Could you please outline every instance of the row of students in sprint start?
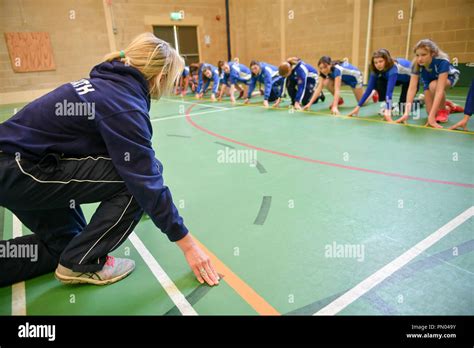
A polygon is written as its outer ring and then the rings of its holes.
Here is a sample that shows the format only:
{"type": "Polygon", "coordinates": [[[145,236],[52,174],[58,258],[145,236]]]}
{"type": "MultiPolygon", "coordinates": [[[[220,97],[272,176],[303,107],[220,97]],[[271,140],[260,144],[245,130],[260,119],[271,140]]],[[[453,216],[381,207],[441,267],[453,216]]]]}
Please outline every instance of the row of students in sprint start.
{"type": "Polygon", "coordinates": [[[371,72],[367,87],[364,92],[362,73],[354,66],[345,61],[336,61],[327,56],[320,57],[316,68],[304,61],[296,57],[289,58],[278,67],[264,62],[252,61],[248,67],[236,60],[228,62],[218,61],[218,68],[208,63],[191,64],[185,68],[179,81],[176,86],[176,94],[186,95],[189,86],[197,99],[201,98],[210,88],[212,101],[221,100],[224,95],[229,96],[232,103],[236,103],[235,92],[240,92],[238,99],[245,97],[246,104],[254,94],[263,94],[265,107],[269,107],[269,103],[274,102],[273,106],[277,108],[281,101],[285,87],[295,109],[300,110],[308,110],[312,104],[325,100],[323,89],[328,90],[334,97],[330,107],[331,113],[335,115],[339,114],[338,106],[345,103],[341,95],[341,85],[350,86],[358,104],[347,116],[357,116],[361,107],[367,104],[370,98],[375,103],[383,99],[385,103],[380,113],[386,121],[393,122],[392,116],[401,115],[395,122],[406,122],[414,106],[426,105],[428,115],[427,126],[442,128],[440,124],[447,122],[450,113],[465,112],[464,118],[451,129],[462,128],[467,129],[467,124],[473,111],[474,87],[474,79],[469,91],[465,109],[446,99],[446,90],[455,86],[461,73],[450,63],[448,55],[429,39],[419,40],[413,49],[415,56],[412,62],[402,58],[392,58],[388,50],[380,49],[373,53],[370,65],[371,72]],[[398,105],[394,105],[392,98],[395,86],[402,86],[398,105]],[[424,91],[418,99],[414,99],[419,89],[420,81],[424,91]],[[258,81],[263,88],[254,92],[258,81]]]}

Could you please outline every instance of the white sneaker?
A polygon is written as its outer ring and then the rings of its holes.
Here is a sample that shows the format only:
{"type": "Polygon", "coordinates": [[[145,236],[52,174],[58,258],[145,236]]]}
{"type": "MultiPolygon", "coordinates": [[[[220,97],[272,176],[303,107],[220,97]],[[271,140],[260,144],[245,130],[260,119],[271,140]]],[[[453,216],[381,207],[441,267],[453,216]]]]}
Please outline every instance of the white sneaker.
{"type": "Polygon", "coordinates": [[[105,285],[114,283],[128,276],[135,268],[135,263],[133,260],[120,258],[115,258],[111,256],[107,256],[107,260],[103,267],[100,271],[92,272],[76,272],[59,264],[55,272],[55,277],[64,284],[79,284],[84,283],[98,285],[105,285]]]}

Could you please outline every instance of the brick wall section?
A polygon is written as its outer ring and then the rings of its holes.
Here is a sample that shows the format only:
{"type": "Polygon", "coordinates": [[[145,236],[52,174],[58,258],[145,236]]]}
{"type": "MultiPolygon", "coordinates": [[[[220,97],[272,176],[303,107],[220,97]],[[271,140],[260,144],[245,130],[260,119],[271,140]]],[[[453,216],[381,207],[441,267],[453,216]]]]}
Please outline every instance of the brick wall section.
{"type": "MultiPolygon", "coordinates": [[[[100,62],[105,54],[109,52],[109,46],[102,0],[83,0],[79,1],[59,0],[23,0],[21,9],[18,0],[0,0],[0,85],[0,93],[53,88],[63,83],[87,76],[93,66],[100,62]],[[50,33],[57,70],[55,71],[19,74],[12,71],[3,33],[16,31],[44,31],[50,33]],[[69,10],[76,10],[76,20],[69,20],[69,10]]],[[[146,31],[144,16],[168,16],[170,12],[184,10],[186,15],[203,18],[203,27],[200,34],[201,46],[201,59],[214,64],[219,60],[227,57],[227,44],[225,20],[225,0],[179,0],[169,1],[147,0],[113,0],[113,11],[118,32],[115,38],[118,50],[125,47],[135,36],[146,31]],[[211,44],[207,47],[204,43],[204,35],[211,35],[211,44]],[[216,21],[216,15],[220,15],[220,21],[216,21]]]]}
{"type": "MultiPolygon", "coordinates": [[[[0,0],[0,93],[50,88],[88,75],[91,67],[98,63],[109,49],[103,6],[101,0],[66,1],[62,0],[0,0]],[[3,34],[7,31],[45,31],[50,33],[57,67],[56,71],[28,73],[16,73],[12,71],[3,34]],[[76,20],[70,20],[68,12],[72,9],[76,11],[76,20]]],[[[334,58],[352,57],[352,43],[354,12],[354,0],[284,0],[284,18],[286,45],[286,56],[298,56],[315,65],[320,55],[329,55],[334,58]],[[294,20],[288,19],[288,13],[291,9],[294,13],[294,20]]],[[[227,58],[224,0],[113,0],[113,11],[118,32],[115,39],[118,48],[125,47],[132,38],[145,30],[144,16],[165,16],[174,11],[185,10],[186,15],[203,18],[203,26],[200,33],[201,59],[216,64],[218,60],[227,58]],[[204,43],[204,35],[211,35],[211,44],[208,48],[204,43]],[[216,15],[221,17],[220,21],[215,20],[216,15]]],[[[474,62],[474,0],[415,0],[415,12],[411,42],[412,47],[420,38],[433,38],[452,58],[457,57],[460,62],[474,62]]],[[[280,32],[281,28],[280,9],[281,0],[230,0],[232,56],[238,56],[243,63],[248,64],[252,58],[279,65],[281,51],[280,32]]],[[[394,56],[405,56],[410,0],[374,0],[371,53],[376,48],[384,47],[390,50],[394,56]],[[404,19],[398,19],[398,10],[403,10],[404,19]]],[[[359,68],[363,71],[369,0],[361,0],[360,23],[359,68]]]]}
{"type": "Polygon", "coordinates": [[[108,51],[108,42],[102,2],[95,0],[84,0],[71,2],[59,0],[24,0],[20,2],[16,0],[0,0],[0,93],[19,91],[53,88],[61,84],[87,76],[92,66],[98,63],[108,51]],[[21,73],[13,73],[3,33],[8,32],[22,32],[25,31],[40,31],[49,32],[53,49],[56,66],[56,71],[21,73]],[[76,18],[71,20],[69,10],[74,10],[76,18]]]}
{"type": "MultiPolygon", "coordinates": [[[[329,55],[336,59],[346,57],[352,59],[352,37],[354,13],[354,0],[284,0],[286,33],[286,56],[301,56],[310,63],[315,64],[321,55],[329,55]],[[291,9],[294,13],[294,20],[288,19],[288,13],[291,9]]],[[[432,38],[452,57],[457,57],[460,62],[474,62],[474,0],[415,0],[415,10],[410,47],[409,59],[414,58],[410,48],[421,38],[432,38]]],[[[277,64],[280,59],[280,1],[276,0],[231,0],[232,53],[247,62],[254,57],[277,64]]],[[[410,6],[410,0],[374,0],[370,54],[375,49],[383,47],[389,49],[394,56],[405,56],[410,6]],[[403,10],[403,19],[398,18],[399,10],[403,10]]],[[[362,0],[361,5],[359,62],[358,66],[363,72],[365,57],[365,48],[369,1],[362,0]]]]}
{"type": "Polygon", "coordinates": [[[242,63],[248,65],[252,59],[263,61],[276,65],[280,62],[280,0],[262,0],[258,1],[252,0],[230,0],[230,7],[231,45],[232,58],[238,56],[242,63]]]}
{"type": "Polygon", "coordinates": [[[456,57],[461,62],[474,62],[474,0],[416,0],[416,9],[411,42],[412,46],[419,40],[425,38],[431,38],[452,58],[456,57]]]}
{"type": "Polygon", "coordinates": [[[147,0],[136,0],[132,1],[122,0],[113,0],[113,10],[118,30],[116,37],[117,49],[124,47],[137,35],[145,31],[144,16],[169,16],[169,12],[177,12],[181,10],[185,10],[185,16],[196,17],[201,17],[203,20],[203,26],[200,32],[201,61],[205,61],[216,65],[218,60],[226,58],[227,54],[226,19],[225,18],[225,0],[177,0],[169,1],[147,0]],[[211,45],[205,46],[204,39],[204,35],[210,35],[211,39],[211,45]],[[220,15],[220,20],[216,21],[216,15],[220,15]]]}

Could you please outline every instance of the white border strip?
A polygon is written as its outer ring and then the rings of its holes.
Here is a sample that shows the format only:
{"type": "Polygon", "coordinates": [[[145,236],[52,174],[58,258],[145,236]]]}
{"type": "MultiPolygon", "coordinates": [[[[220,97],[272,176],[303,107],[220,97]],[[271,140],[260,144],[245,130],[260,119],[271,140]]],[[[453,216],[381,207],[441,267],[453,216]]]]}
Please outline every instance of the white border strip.
{"type": "MultiPolygon", "coordinates": [[[[181,100],[176,100],[165,98],[160,98],[168,102],[180,103],[191,104],[195,104],[198,106],[206,107],[210,108],[214,108],[223,110],[234,109],[232,108],[228,108],[220,106],[210,105],[197,102],[200,100],[196,98],[196,102],[192,102],[181,100]]],[[[193,115],[192,113],[191,115],[193,115]]]]}
{"type": "Polygon", "coordinates": [[[134,231],[129,235],[129,239],[133,245],[137,250],[156,278],[162,286],[176,306],[183,315],[198,315],[192,306],[185,297],[179,290],[160,265],[136,234],[134,231]]]}
{"type": "MultiPolygon", "coordinates": [[[[26,297],[25,282],[23,281],[12,285],[12,315],[21,316],[26,316],[26,297]]],[[[22,224],[20,220],[12,213],[12,238],[22,237],[22,224]]]]}
{"type": "MultiPolygon", "coordinates": [[[[183,114],[172,116],[165,117],[153,119],[149,122],[167,121],[165,120],[181,118],[186,117],[186,114],[183,113],[183,114]]],[[[227,111],[232,109],[217,109],[219,110],[214,110],[199,112],[190,114],[190,116],[200,115],[213,113],[227,111]]]]}
{"type": "Polygon", "coordinates": [[[421,241],[394,260],[364,280],[313,315],[335,315],[379,284],[391,275],[397,271],[437,242],[474,215],[474,206],[472,206],[453,219],[429,236],[421,241]]]}

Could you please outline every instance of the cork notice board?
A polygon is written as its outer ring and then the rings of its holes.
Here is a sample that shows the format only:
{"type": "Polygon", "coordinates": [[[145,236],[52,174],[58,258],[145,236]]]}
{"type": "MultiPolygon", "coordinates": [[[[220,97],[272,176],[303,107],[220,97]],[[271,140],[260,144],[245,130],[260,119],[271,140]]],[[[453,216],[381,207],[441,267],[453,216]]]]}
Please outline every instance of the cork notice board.
{"type": "Polygon", "coordinates": [[[16,72],[25,72],[42,71],[55,70],[55,65],[52,47],[49,34],[45,32],[5,32],[5,38],[9,53],[12,69],[16,72]]]}

